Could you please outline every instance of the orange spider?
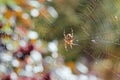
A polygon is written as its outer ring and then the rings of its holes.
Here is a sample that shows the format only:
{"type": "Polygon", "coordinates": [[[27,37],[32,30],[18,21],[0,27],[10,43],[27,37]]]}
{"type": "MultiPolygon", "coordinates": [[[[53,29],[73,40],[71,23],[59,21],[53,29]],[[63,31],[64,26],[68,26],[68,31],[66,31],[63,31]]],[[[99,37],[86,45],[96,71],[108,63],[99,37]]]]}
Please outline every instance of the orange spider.
{"type": "Polygon", "coordinates": [[[73,45],[78,45],[73,43],[74,39],[73,30],[71,27],[71,33],[65,34],[65,29],[64,32],[64,36],[65,48],[67,51],[67,45],[70,45],[71,48],[71,50],[73,45]]]}

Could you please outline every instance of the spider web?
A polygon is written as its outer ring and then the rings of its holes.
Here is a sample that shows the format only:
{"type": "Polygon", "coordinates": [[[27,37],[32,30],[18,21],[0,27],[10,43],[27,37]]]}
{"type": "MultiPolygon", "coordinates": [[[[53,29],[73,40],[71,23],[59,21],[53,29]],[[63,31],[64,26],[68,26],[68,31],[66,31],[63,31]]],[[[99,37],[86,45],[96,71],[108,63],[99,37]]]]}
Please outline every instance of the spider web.
{"type": "MultiPolygon", "coordinates": [[[[95,51],[99,50],[97,51],[99,52],[94,53],[90,52],[87,48],[89,47],[85,48],[83,48],[82,52],[83,50],[83,53],[87,54],[84,56],[87,58],[86,56],[88,56],[92,58],[94,60],[89,63],[92,64],[97,64],[95,65],[99,64],[99,62],[104,60],[107,59],[113,59],[110,61],[114,61],[112,62],[111,71],[112,75],[114,75],[114,77],[112,77],[113,79],[114,80],[115,77],[115,80],[119,80],[120,79],[120,75],[119,72],[116,71],[115,68],[120,66],[119,65],[120,56],[116,56],[116,53],[114,56],[113,53],[114,49],[113,49],[112,49],[114,45],[114,48],[118,47],[120,46],[119,39],[115,38],[116,39],[110,38],[113,36],[109,35],[108,34],[110,34],[112,34],[110,33],[106,32],[106,30],[102,30],[104,31],[100,31],[100,33],[98,33],[95,35],[93,36],[95,37],[90,40],[91,41],[90,45],[91,44],[94,46],[90,46],[90,50],[91,49],[95,51]],[[107,37],[108,35],[109,37],[107,38],[102,36],[105,35],[106,35],[107,33],[107,37]],[[102,51],[101,49],[102,47],[102,51]],[[109,38],[111,39],[108,39],[109,38]]],[[[88,36],[90,36],[90,32],[89,34],[86,29],[83,27],[81,27],[83,32],[88,36]]],[[[103,64],[101,64],[101,68],[102,67],[106,69],[109,69],[107,68],[111,66],[107,66],[103,64]]],[[[115,35],[119,35],[119,34],[111,33],[114,34],[115,35]]],[[[83,38],[81,41],[84,40],[83,38]]]]}
{"type": "MultiPolygon", "coordinates": [[[[102,21],[99,19],[99,15],[97,15],[94,13],[93,15],[97,16],[97,21],[100,22],[101,22],[101,27],[96,26],[96,27],[93,28],[98,28],[97,31],[98,29],[98,33],[96,30],[96,33],[92,35],[92,38],[90,39],[92,46],[93,44],[92,48],[90,45],[91,49],[94,49],[92,50],[97,51],[97,53],[93,54],[86,49],[87,48],[83,49],[83,52],[93,59],[93,63],[98,64],[99,64],[99,61],[103,61],[105,59],[113,59],[110,61],[114,61],[112,63],[112,67],[110,71],[111,71],[113,76],[112,78],[116,80],[119,80],[120,79],[120,75],[119,72],[118,72],[114,69],[117,67],[119,67],[119,63],[120,57],[118,54],[120,52],[114,52],[114,49],[112,49],[117,47],[118,50],[120,46],[119,37],[120,33],[119,31],[119,27],[116,28],[114,27],[113,26],[109,21],[107,22],[108,19],[104,21],[102,21]],[[102,47],[102,51],[101,49],[102,47]]],[[[87,29],[87,27],[83,26],[81,28],[82,30],[85,34],[86,35],[89,37],[91,36],[91,34],[87,29]]],[[[102,67],[106,69],[111,66],[106,66],[103,64],[101,64],[101,68],[102,67]]],[[[97,22],[93,19],[89,19],[89,21],[94,22],[97,26],[97,22]]],[[[117,23],[118,18],[116,15],[114,18],[116,23],[117,23]]],[[[105,5],[101,5],[104,7],[105,7],[105,5]]],[[[88,14],[84,14],[85,16],[88,14]]]]}

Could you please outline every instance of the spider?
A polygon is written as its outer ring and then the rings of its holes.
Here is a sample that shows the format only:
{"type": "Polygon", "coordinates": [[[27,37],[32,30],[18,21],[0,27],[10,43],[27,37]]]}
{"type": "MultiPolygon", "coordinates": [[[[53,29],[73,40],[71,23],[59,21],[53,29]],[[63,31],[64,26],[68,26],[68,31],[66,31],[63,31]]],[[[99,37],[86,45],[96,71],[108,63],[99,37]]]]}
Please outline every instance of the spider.
{"type": "Polygon", "coordinates": [[[65,47],[65,48],[67,52],[67,45],[69,45],[72,50],[72,46],[74,45],[78,45],[73,43],[74,39],[73,29],[71,27],[71,33],[65,34],[65,29],[64,32],[64,39],[65,45],[64,43],[65,47]]]}

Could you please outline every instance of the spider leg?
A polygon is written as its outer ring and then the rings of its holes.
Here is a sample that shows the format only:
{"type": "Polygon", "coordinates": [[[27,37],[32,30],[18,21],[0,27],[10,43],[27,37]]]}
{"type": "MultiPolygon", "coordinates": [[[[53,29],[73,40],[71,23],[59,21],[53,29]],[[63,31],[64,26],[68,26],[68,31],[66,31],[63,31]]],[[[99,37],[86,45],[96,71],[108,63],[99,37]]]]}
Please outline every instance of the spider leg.
{"type": "Polygon", "coordinates": [[[64,37],[66,37],[65,33],[65,29],[63,33],[64,37]]]}
{"type": "Polygon", "coordinates": [[[73,29],[71,27],[71,33],[73,37],[73,29]]]}
{"type": "Polygon", "coordinates": [[[68,50],[67,49],[67,45],[65,41],[64,45],[67,52],[68,50]]]}
{"type": "Polygon", "coordinates": [[[70,44],[71,50],[72,48],[72,44],[70,44]]]}
{"type": "Polygon", "coordinates": [[[73,43],[72,45],[74,45],[81,46],[78,44],[73,43]]]}
{"type": "Polygon", "coordinates": [[[69,44],[69,45],[72,50],[73,41],[72,39],[69,44]]]}

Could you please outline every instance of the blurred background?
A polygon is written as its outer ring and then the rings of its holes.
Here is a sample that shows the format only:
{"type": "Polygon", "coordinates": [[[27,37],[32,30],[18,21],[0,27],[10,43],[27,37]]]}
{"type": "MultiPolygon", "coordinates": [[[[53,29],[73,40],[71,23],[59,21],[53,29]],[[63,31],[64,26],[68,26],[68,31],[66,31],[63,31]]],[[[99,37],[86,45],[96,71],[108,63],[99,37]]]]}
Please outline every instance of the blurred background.
{"type": "Polygon", "coordinates": [[[0,80],[120,80],[120,0],[0,0],[0,80]],[[64,44],[64,38],[63,34],[66,30],[66,34],[71,33],[71,27],[73,30],[75,40],[72,42],[79,45],[73,45],[72,50],[69,45],[67,46],[68,50],[66,51],[64,44]]]}

